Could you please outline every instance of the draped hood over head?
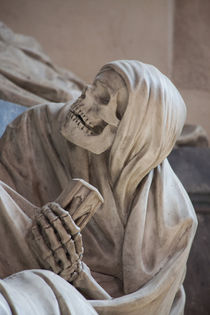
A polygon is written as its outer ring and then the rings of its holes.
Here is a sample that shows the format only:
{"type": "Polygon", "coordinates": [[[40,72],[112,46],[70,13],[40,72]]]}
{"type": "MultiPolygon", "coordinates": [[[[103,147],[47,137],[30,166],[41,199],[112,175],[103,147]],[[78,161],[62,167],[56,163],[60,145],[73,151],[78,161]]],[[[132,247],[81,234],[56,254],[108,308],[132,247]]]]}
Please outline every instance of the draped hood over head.
{"type": "Polygon", "coordinates": [[[186,110],[184,102],[181,96],[176,88],[169,79],[153,66],[149,65],[133,60],[124,60],[109,63],[101,69],[102,72],[111,69],[117,72],[124,79],[129,95],[128,103],[125,112],[118,128],[116,137],[112,146],[109,159],[109,165],[112,182],[121,199],[121,206],[127,206],[129,195],[133,195],[137,187],[141,181],[150,170],[154,168],[165,159],[172,149],[178,136],[180,135],[186,118],[186,110]]]}

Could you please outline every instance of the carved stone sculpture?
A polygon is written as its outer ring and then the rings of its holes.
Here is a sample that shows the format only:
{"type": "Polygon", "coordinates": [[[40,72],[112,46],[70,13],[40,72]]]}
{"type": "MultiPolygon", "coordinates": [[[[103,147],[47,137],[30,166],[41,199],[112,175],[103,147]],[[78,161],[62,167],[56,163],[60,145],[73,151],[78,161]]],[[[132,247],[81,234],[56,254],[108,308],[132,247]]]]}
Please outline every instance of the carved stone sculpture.
{"type": "Polygon", "coordinates": [[[79,95],[84,85],[83,81],[70,71],[60,68],[54,63],[52,61],[49,56],[45,54],[40,44],[34,38],[20,34],[15,33],[2,22],[0,20],[0,99],[30,107],[39,103],[48,102],[66,102],[79,95]]]}
{"type": "MultiPolygon", "coordinates": [[[[74,311],[80,314],[168,314],[183,314],[185,298],[183,287],[187,259],[195,232],[197,222],[192,205],[184,189],[168,163],[167,158],[181,132],[185,119],[186,111],[184,103],[179,93],[169,79],[152,66],[130,60],[110,62],[100,70],[92,85],[86,87],[79,98],[72,103],[39,105],[28,110],[9,125],[0,142],[1,214],[0,243],[1,247],[0,272],[2,278],[13,275],[1,281],[2,304],[5,309],[10,307],[18,312],[19,303],[17,299],[23,290],[27,300],[41,314],[49,314],[50,307],[53,314],[67,314],[74,311]],[[75,183],[74,178],[83,179],[75,183]],[[53,291],[54,297],[51,302],[50,297],[53,291]],[[16,300],[11,292],[16,294],[16,300]]],[[[22,314],[27,314],[27,307],[22,306],[22,314]]]]}

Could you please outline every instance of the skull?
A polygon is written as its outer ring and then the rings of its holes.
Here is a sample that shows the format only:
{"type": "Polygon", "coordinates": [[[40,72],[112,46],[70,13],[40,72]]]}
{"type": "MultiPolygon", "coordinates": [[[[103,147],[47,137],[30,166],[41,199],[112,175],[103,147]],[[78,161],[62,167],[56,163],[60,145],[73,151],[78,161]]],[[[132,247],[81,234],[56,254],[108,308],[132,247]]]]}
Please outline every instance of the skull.
{"type": "Polygon", "coordinates": [[[121,76],[113,70],[106,70],[98,75],[95,79],[92,85],[86,86],[81,95],[73,105],[68,113],[65,121],[61,128],[61,132],[64,137],[71,142],[87,150],[97,154],[100,154],[109,149],[113,142],[116,132],[116,131],[126,107],[128,98],[128,94],[126,86],[121,76]]]}

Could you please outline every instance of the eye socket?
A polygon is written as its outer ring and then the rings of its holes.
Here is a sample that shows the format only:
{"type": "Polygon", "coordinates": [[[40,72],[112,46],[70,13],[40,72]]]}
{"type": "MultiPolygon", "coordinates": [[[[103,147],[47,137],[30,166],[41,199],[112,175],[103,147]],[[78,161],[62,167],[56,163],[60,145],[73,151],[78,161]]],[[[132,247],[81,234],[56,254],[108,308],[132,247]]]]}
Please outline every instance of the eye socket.
{"type": "Polygon", "coordinates": [[[101,97],[100,100],[100,104],[107,105],[109,103],[110,99],[110,97],[106,96],[108,97],[101,97]]]}
{"type": "Polygon", "coordinates": [[[86,96],[86,92],[87,88],[86,86],[83,90],[81,96],[80,94],[80,98],[84,99],[86,96]]]}

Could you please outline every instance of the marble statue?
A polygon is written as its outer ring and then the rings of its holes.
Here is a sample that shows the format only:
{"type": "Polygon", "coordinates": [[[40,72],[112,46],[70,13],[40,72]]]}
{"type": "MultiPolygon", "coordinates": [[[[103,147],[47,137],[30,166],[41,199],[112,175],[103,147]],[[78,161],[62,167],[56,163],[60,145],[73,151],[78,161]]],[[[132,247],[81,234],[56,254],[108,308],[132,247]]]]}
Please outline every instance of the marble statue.
{"type": "Polygon", "coordinates": [[[37,42],[33,37],[15,33],[0,20],[0,99],[6,100],[10,102],[29,107],[40,103],[49,102],[67,102],[80,95],[81,90],[84,86],[84,82],[73,73],[56,65],[51,59],[43,50],[39,42],[37,42]]]}
{"type": "Polygon", "coordinates": [[[7,314],[57,314],[140,314],[178,315],[184,312],[185,295],[183,287],[187,260],[197,224],[196,217],[191,203],[182,185],[171,168],[167,158],[180,134],[185,121],[186,111],[184,101],[170,80],[153,66],[132,60],[122,60],[109,63],[102,67],[91,86],[87,85],[78,99],[67,103],[53,103],[34,106],[10,123],[0,141],[0,209],[1,213],[0,228],[0,275],[0,308],[7,314]]]}

